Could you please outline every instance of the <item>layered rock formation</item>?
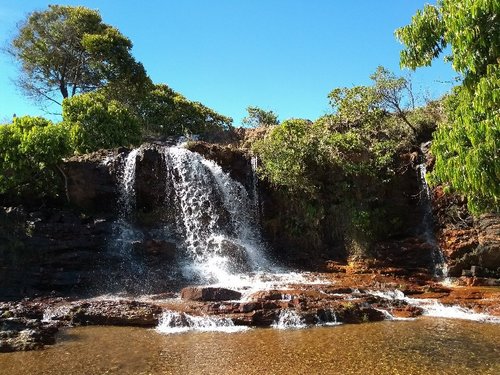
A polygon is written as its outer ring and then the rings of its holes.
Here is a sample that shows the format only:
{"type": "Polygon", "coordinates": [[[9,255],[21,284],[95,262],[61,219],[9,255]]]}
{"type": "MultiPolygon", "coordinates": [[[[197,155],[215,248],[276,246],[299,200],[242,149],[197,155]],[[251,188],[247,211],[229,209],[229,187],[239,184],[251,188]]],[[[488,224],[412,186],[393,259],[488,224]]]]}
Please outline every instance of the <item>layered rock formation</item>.
{"type": "Polygon", "coordinates": [[[475,218],[471,216],[467,209],[467,203],[465,198],[457,194],[445,194],[442,187],[438,186],[433,191],[433,210],[435,214],[438,243],[447,260],[449,275],[453,277],[465,276],[482,278],[487,277],[500,278],[500,214],[484,214],[475,218]]]}

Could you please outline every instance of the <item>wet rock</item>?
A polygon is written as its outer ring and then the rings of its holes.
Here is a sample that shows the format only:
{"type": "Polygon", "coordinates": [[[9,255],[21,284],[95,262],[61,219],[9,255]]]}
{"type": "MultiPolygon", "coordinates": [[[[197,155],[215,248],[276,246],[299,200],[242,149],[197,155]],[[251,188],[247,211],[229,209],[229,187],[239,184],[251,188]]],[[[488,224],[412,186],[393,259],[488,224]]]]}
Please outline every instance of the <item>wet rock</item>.
{"type": "Polygon", "coordinates": [[[240,292],[224,288],[210,287],[200,287],[196,286],[194,287],[186,287],[181,290],[181,298],[183,299],[195,301],[218,301],[239,300],[242,296],[240,292]]]}
{"type": "Polygon", "coordinates": [[[362,323],[376,321],[381,321],[385,319],[384,313],[381,311],[371,307],[362,307],[356,303],[346,303],[342,308],[338,310],[337,314],[339,321],[350,324],[362,323]]]}
{"type": "Polygon", "coordinates": [[[259,291],[251,295],[249,298],[254,301],[271,301],[289,299],[287,295],[289,291],[273,290],[267,290],[263,291],[259,291]]]}
{"type": "Polygon", "coordinates": [[[261,327],[267,327],[272,325],[276,320],[278,316],[279,315],[278,310],[257,310],[252,313],[251,318],[251,324],[252,326],[261,327]]]}
{"type": "Polygon", "coordinates": [[[161,307],[151,304],[134,301],[90,301],[73,306],[69,314],[73,323],[87,325],[105,325],[128,326],[135,326],[152,327],[157,325],[162,312],[161,307]]]}
{"type": "Polygon", "coordinates": [[[0,352],[4,352],[23,351],[40,349],[45,345],[51,345],[55,343],[55,335],[58,330],[57,326],[54,324],[43,323],[35,319],[19,318],[8,318],[6,319],[0,318],[0,352]]]}

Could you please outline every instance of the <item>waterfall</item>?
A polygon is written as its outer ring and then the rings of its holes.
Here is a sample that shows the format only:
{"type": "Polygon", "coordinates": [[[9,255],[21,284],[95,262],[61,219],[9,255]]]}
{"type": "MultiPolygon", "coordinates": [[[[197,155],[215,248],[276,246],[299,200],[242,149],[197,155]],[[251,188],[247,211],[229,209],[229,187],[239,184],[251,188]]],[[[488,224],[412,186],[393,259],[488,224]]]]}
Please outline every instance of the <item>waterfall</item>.
{"type": "Polygon", "coordinates": [[[260,204],[258,192],[258,178],[257,173],[258,163],[258,159],[254,154],[251,158],[252,178],[252,197],[254,213],[254,217],[258,220],[260,216],[260,204]]]}
{"type": "Polygon", "coordinates": [[[117,269],[113,272],[108,272],[109,281],[107,287],[111,286],[115,290],[123,291],[138,290],[144,291],[145,285],[144,275],[145,271],[144,266],[140,260],[134,256],[134,245],[142,241],[143,237],[142,232],[133,226],[133,214],[135,207],[135,180],[137,160],[142,151],[142,147],[132,150],[124,160],[118,184],[118,218],[113,224],[112,230],[113,236],[109,244],[109,251],[115,260],[113,265],[117,269]],[[118,278],[115,272],[119,275],[118,278]]]}
{"type": "MultiPolygon", "coordinates": [[[[417,167],[418,179],[420,190],[420,200],[423,211],[422,229],[426,242],[432,246],[432,256],[434,276],[437,277],[447,279],[447,264],[443,254],[435,238],[433,225],[434,221],[431,202],[431,192],[426,180],[426,175],[427,171],[426,166],[426,162],[424,159],[417,167]]],[[[425,146],[422,144],[421,149],[425,146]]]]}
{"type": "Polygon", "coordinates": [[[167,189],[171,189],[175,193],[166,195],[175,201],[165,204],[175,204],[177,213],[176,226],[188,259],[184,268],[186,277],[210,283],[220,283],[229,282],[234,275],[269,267],[262,251],[260,236],[255,224],[255,218],[252,203],[244,186],[234,180],[214,162],[205,159],[200,155],[179,146],[164,148],[164,157],[167,170],[167,189]]]}

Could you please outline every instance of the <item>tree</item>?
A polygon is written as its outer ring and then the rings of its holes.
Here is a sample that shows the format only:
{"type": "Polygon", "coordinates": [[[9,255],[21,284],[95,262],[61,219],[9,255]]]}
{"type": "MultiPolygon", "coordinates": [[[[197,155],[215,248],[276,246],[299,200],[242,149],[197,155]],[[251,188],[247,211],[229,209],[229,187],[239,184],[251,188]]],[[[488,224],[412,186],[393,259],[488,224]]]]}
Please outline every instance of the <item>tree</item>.
{"type": "Polygon", "coordinates": [[[377,104],[379,108],[396,114],[416,134],[417,130],[413,124],[409,120],[407,114],[409,110],[415,109],[415,99],[413,94],[411,82],[409,79],[402,77],[398,77],[393,73],[381,66],[379,66],[374,74],[370,76],[373,82],[374,95],[378,102],[377,104]]]}
{"type": "Polygon", "coordinates": [[[63,102],[63,115],[64,125],[70,127],[70,140],[72,149],[80,153],[91,152],[103,148],[110,148],[122,146],[131,146],[139,144],[141,140],[141,130],[139,120],[129,108],[122,103],[115,100],[110,100],[106,96],[99,92],[94,92],[76,96],[71,98],[66,98],[63,102]]]}
{"type": "Polygon", "coordinates": [[[277,125],[279,124],[278,116],[272,111],[267,111],[255,106],[248,106],[247,109],[248,114],[242,121],[243,125],[254,128],[262,126],[266,126],[265,127],[277,125]]]}
{"type": "Polygon", "coordinates": [[[61,104],[60,96],[66,98],[81,93],[89,92],[111,84],[114,90],[128,90],[141,87],[148,84],[149,80],[142,65],[134,60],[130,52],[133,43],[115,28],[103,23],[98,11],[79,6],[75,7],[54,5],[49,5],[48,10],[31,13],[20,27],[17,35],[10,44],[8,52],[21,63],[21,71],[18,83],[27,95],[40,102],[49,101],[61,104]]]}
{"type": "Polygon", "coordinates": [[[413,123],[409,119],[408,113],[415,108],[415,102],[410,80],[403,77],[398,77],[393,73],[381,66],[379,66],[374,74],[373,73],[370,77],[373,82],[372,86],[357,86],[350,88],[345,87],[332,90],[329,95],[330,103],[334,112],[337,116],[337,121],[339,125],[351,126],[357,123],[365,123],[368,121],[380,121],[386,114],[392,114],[403,121],[413,132],[415,135],[419,132],[413,123]]]}
{"type": "Polygon", "coordinates": [[[431,64],[433,59],[439,56],[447,46],[451,47],[451,55],[446,58],[452,62],[454,70],[461,74],[464,82],[447,98],[448,121],[440,125],[434,135],[434,140],[431,150],[436,158],[435,166],[430,178],[431,182],[445,184],[468,197],[469,207],[473,213],[499,210],[500,188],[500,157],[499,153],[500,135],[500,2],[496,0],[439,0],[437,6],[426,5],[423,10],[414,15],[410,24],[395,31],[396,35],[405,47],[401,53],[401,65],[413,69],[431,64]]]}

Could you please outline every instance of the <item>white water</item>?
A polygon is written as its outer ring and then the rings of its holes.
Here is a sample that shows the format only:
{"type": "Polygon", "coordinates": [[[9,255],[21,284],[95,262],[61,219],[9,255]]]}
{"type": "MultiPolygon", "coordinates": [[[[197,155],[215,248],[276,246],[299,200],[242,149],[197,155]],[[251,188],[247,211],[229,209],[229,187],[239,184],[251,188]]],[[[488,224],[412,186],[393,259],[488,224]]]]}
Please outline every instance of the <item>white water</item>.
{"type": "Polygon", "coordinates": [[[120,218],[125,219],[129,217],[135,207],[135,178],[136,170],[137,158],[142,150],[141,148],[137,148],[132,150],[127,156],[125,160],[122,173],[122,177],[119,184],[119,208],[120,218]]]}
{"type": "Polygon", "coordinates": [[[108,284],[114,285],[113,289],[127,289],[127,285],[135,289],[143,286],[141,282],[144,271],[142,263],[134,257],[133,250],[134,244],[142,241],[144,237],[142,232],[132,225],[133,214],[136,202],[135,197],[135,182],[137,159],[143,151],[141,147],[131,151],[124,160],[118,186],[118,218],[113,224],[113,237],[109,243],[110,250],[118,258],[113,266],[118,267],[119,277],[111,273],[108,276],[110,279],[108,284]]]}
{"type": "Polygon", "coordinates": [[[208,283],[231,283],[242,274],[265,269],[269,269],[270,265],[265,256],[259,232],[256,228],[251,201],[245,188],[226,173],[215,162],[207,160],[197,153],[192,152],[182,147],[165,148],[164,153],[167,170],[167,177],[173,186],[177,211],[177,227],[183,240],[189,260],[184,267],[184,275],[208,283]]]}
{"type": "Polygon", "coordinates": [[[500,317],[497,317],[482,313],[477,313],[469,309],[455,305],[444,305],[435,299],[425,299],[411,298],[404,295],[404,293],[398,290],[392,291],[367,291],[366,293],[389,300],[401,300],[406,302],[410,305],[419,307],[423,309],[423,315],[426,316],[442,318],[459,319],[481,322],[494,323],[500,324],[500,317]]]}
{"type": "Polygon", "coordinates": [[[246,326],[235,326],[231,319],[212,316],[195,316],[187,314],[170,311],[164,311],[157,327],[156,326],[156,331],[163,334],[168,334],[181,333],[189,331],[214,332],[222,332],[229,333],[245,331],[250,328],[246,326]]]}
{"type": "Polygon", "coordinates": [[[287,309],[282,309],[278,318],[277,321],[272,324],[272,327],[278,329],[297,329],[306,328],[307,326],[304,321],[300,316],[295,310],[287,309]]]}
{"type": "Polygon", "coordinates": [[[48,323],[53,322],[54,319],[59,319],[63,316],[69,314],[71,310],[71,306],[65,305],[61,305],[63,306],[57,306],[49,307],[44,310],[41,322],[48,323]]]}

